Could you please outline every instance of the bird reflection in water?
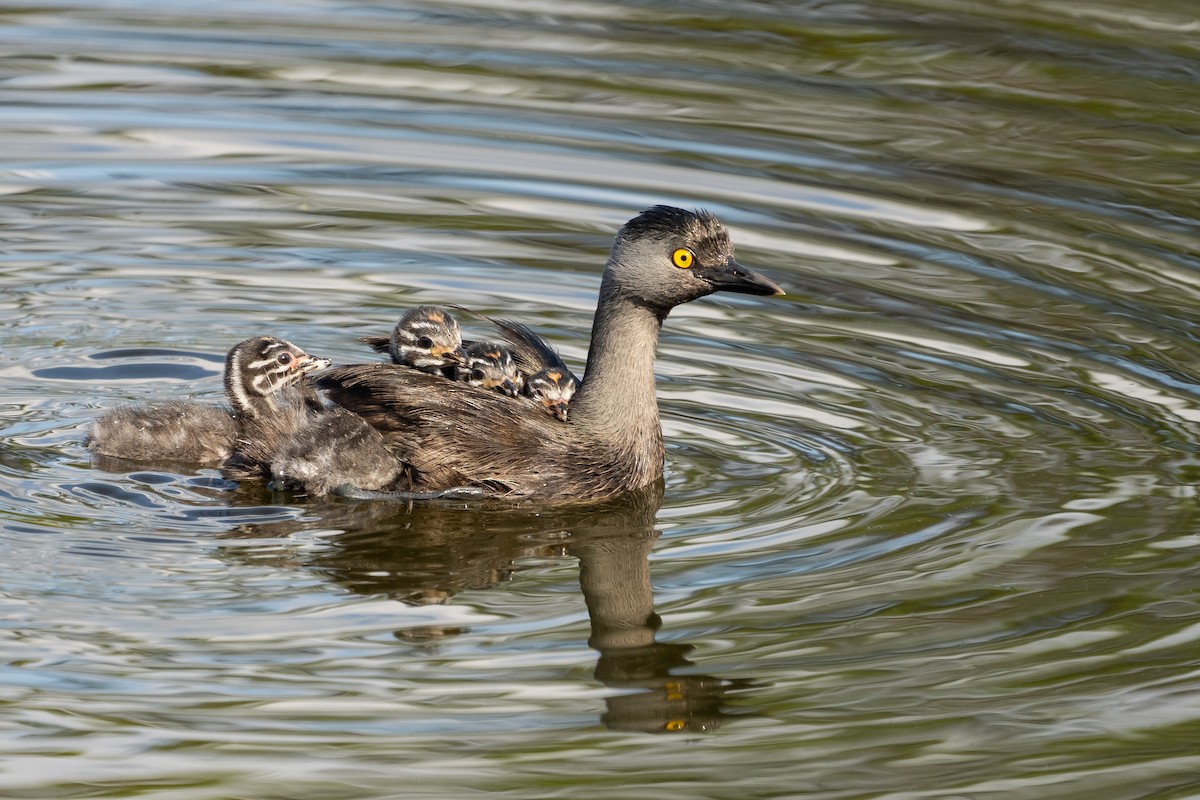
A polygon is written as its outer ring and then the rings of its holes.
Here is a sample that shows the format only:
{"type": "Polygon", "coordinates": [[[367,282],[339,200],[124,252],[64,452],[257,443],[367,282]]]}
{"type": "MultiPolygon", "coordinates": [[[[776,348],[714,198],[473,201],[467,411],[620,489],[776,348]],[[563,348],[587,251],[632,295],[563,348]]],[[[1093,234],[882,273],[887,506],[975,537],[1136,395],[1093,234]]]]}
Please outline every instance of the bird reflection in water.
{"type": "MultiPolygon", "coordinates": [[[[514,578],[523,563],[571,556],[579,561],[580,583],[592,627],[588,645],[599,653],[594,677],[621,693],[608,697],[601,721],[609,729],[650,732],[711,732],[735,714],[725,708],[730,693],[755,688],[755,682],[692,674],[693,664],[686,657],[692,645],[656,641],[661,622],[654,609],[648,557],[659,533],[653,525],[663,497],[661,480],[644,489],[598,505],[527,510],[424,504],[406,507],[385,503],[351,503],[336,501],[309,506],[308,522],[274,522],[238,528],[234,536],[282,538],[300,529],[333,528],[344,531],[320,551],[289,551],[281,562],[316,573],[358,594],[386,596],[410,605],[449,603],[461,591],[487,589],[514,578]]],[[[457,627],[419,626],[396,631],[397,640],[425,645],[468,632],[457,627]]]]}

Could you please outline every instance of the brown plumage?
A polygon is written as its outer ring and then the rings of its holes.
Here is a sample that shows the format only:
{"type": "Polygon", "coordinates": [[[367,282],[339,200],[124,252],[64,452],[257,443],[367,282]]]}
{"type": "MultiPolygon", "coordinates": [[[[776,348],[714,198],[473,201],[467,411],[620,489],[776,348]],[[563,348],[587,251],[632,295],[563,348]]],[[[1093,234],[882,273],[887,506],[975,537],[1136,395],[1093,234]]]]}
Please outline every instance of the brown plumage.
{"type": "Polygon", "coordinates": [[[345,404],[379,431],[396,457],[411,467],[414,489],[431,492],[477,486],[493,497],[559,497],[568,484],[574,487],[570,494],[581,499],[611,496],[625,490],[631,482],[639,486],[654,480],[661,471],[662,433],[654,433],[648,453],[643,442],[631,443],[599,437],[582,448],[574,430],[526,402],[517,402],[497,392],[394,365],[380,363],[335,367],[323,376],[320,384],[334,402],[345,404]]]}
{"type": "Polygon", "coordinates": [[[571,404],[571,416],[565,424],[531,404],[398,365],[380,363],[335,367],[317,380],[332,401],[359,414],[382,434],[392,452],[410,467],[414,491],[431,491],[476,488],[493,497],[555,501],[595,500],[645,486],[662,476],[663,448],[653,370],[658,332],[671,308],[720,290],[766,295],[783,293],[774,282],[736,264],[725,228],[710,214],[656,205],[629,222],[619,232],[603,276],[585,378],[571,404]]]}

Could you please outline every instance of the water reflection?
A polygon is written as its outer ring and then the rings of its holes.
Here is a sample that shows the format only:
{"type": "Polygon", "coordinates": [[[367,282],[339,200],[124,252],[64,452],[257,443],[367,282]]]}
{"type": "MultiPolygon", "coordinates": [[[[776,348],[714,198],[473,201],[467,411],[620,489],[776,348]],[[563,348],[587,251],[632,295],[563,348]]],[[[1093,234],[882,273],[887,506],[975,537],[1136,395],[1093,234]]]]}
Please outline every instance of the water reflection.
{"type": "MultiPolygon", "coordinates": [[[[663,482],[602,504],[571,508],[517,509],[423,503],[406,506],[388,503],[332,501],[312,507],[314,519],[237,526],[231,537],[281,539],[302,531],[333,529],[342,530],[321,550],[287,548],[276,560],[277,565],[313,571],[356,594],[385,596],[410,605],[449,603],[462,591],[487,589],[514,578],[524,560],[568,557],[578,559],[581,587],[590,620],[589,646],[600,654],[594,672],[597,681],[622,693],[607,697],[601,721],[609,729],[651,732],[712,732],[732,714],[724,708],[729,692],[751,689],[755,682],[744,679],[729,680],[693,672],[694,665],[686,656],[692,645],[656,640],[662,621],[655,611],[649,557],[659,533],[654,522],[663,498],[663,482]]],[[[428,642],[469,633],[468,628],[424,625],[396,630],[396,639],[407,642],[428,642]]]]}

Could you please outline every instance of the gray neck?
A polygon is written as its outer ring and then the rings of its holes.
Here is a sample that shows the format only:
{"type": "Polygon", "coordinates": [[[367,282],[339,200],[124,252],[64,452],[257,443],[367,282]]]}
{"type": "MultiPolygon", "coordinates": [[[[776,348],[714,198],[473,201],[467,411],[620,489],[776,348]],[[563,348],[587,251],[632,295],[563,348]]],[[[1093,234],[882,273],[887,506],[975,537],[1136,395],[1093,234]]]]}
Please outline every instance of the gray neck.
{"type": "Polygon", "coordinates": [[[595,438],[606,440],[630,450],[642,459],[657,463],[657,469],[661,469],[662,437],[655,386],[654,366],[658,337],[665,311],[657,311],[619,292],[605,274],[593,326],[585,376],[582,385],[570,404],[570,421],[595,438]]]}

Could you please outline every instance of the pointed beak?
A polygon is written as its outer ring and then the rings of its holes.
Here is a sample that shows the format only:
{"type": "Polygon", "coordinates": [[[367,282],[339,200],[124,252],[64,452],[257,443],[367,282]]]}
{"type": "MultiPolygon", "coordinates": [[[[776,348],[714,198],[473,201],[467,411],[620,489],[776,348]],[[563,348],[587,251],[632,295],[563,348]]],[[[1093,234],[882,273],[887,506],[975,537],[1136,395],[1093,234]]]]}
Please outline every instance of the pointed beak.
{"type": "Polygon", "coordinates": [[[512,380],[505,378],[499,385],[500,391],[507,396],[514,397],[517,395],[518,391],[516,386],[512,380]]]}
{"type": "Polygon", "coordinates": [[[726,291],[756,295],[784,295],[785,291],[778,284],[761,274],[742,266],[730,257],[724,265],[701,273],[701,277],[709,281],[717,291],[726,291]]]}
{"type": "Polygon", "coordinates": [[[297,359],[293,362],[293,369],[302,373],[306,374],[328,368],[332,365],[332,360],[306,354],[302,357],[297,359]]]}
{"type": "Polygon", "coordinates": [[[435,353],[435,355],[439,355],[447,364],[462,365],[466,364],[466,355],[464,350],[460,347],[454,349],[445,351],[441,353],[435,353]]]}
{"type": "Polygon", "coordinates": [[[565,422],[568,415],[568,401],[564,400],[552,400],[548,398],[543,398],[542,401],[545,408],[558,419],[565,422]]]}

